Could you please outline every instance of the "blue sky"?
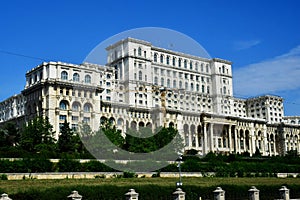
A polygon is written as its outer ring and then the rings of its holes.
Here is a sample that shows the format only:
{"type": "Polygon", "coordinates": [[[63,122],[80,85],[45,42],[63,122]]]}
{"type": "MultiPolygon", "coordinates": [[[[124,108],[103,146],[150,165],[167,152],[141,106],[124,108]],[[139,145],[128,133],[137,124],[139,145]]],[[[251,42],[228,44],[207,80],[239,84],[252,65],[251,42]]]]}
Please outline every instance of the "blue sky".
{"type": "Polygon", "coordinates": [[[106,0],[100,1],[88,0],[84,1],[32,0],[25,1],[9,0],[2,0],[0,4],[0,100],[3,100],[14,94],[18,93],[24,88],[25,80],[25,72],[44,61],[60,61],[74,63],[81,63],[93,48],[106,39],[121,32],[131,29],[143,27],[159,27],[171,29],[187,35],[202,45],[211,56],[233,61],[234,83],[234,94],[238,97],[249,97],[264,94],[272,94],[282,96],[285,100],[285,115],[300,115],[300,45],[300,12],[298,12],[300,1],[284,0],[270,1],[246,0],[242,1],[234,0],[195,0],[179,1],[175,0],[169,1],[156,0],[148,1],[121,1],[117,0],[111,1],[106,0]]]}

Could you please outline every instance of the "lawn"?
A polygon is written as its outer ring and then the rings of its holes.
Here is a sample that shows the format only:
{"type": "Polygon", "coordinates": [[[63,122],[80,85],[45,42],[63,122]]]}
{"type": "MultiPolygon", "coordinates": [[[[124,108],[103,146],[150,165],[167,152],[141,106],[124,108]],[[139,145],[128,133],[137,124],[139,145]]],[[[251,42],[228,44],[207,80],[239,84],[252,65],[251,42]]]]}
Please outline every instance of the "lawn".
{"type": "MultiPolygon", "coordinates": [[[[99,187],[110,188],[122,188],[123,195],[129,188],[135,188],[139,193],[138,189],[143,190],[140,188],[168,188],[168,191],[175,190],[175,184],[178,180],[178,178],[100,178],[96,179],[71,179],[49,180],[38,180],[34,179],[20,180],[0,180],[0,193],[6,192],[11,196],[16,195],[14,199],[18,199],[17,194],[36,191],[43,193],[50,190],[57,191],[62,188],[66,191],[62,195],[66,196],[68,191],[77,190],[81,193],[87,193],[87,188],[95,188],[99,187]],[[85,191],[80,191],[81,189],[85,191]]],[[[282,184],[294,188],[300,188],[300,178],[227,178],[206,177],[202,178],[182,178],[183,185],[183,189],[190,192],[190,188],[206,188],[210,190],[209,192],[212,193],[213,189],[218,186],[223,186],[226,188],[231,188],[242,187],[247,191],[253,185],[259,189],[263,189],[269,187],[274,188],[276,193],[282,184]]]]}

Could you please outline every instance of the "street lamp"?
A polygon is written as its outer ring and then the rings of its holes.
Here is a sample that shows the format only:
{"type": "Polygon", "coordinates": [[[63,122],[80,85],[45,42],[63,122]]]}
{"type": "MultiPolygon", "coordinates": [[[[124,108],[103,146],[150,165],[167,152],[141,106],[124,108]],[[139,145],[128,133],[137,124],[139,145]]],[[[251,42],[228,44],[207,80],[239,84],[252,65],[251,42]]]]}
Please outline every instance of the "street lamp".
{"type": "Polygon", "coordinates": [[[176,187],[178,187],[182,186],[182,182],[181,171],[181,167],[182,155],[180,154],[177,160],[178,160],[178,165],[177,165],[179,172],[179,182],[176,182],[176,187]]]}

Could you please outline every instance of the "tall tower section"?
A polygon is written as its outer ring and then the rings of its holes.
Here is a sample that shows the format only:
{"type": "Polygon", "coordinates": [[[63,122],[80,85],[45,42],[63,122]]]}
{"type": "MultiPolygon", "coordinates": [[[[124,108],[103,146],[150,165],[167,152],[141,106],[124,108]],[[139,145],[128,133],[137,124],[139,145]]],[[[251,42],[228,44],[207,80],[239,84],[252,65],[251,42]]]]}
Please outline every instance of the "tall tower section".
{"type": "Polygon", "coordinates": [[[217,114],[225,115],[231,114],[233,93],[232,75],[232,71],[231,62],[229,61],[224,60],[215,58],[216,59],[212,59],[211,63],[212,75],[211,73],[212,79],[212,90],[213,108],[213,112],[217,114]]]}
{"type": "Polygon", "coordinates": [[[115,78],[117,87],[115,91],[117,96],[123,95],[123,102],[132,107],[143,107],[148,108],[152,106],[151,91],[152,93],[152,81],[151,58],[151,43],[144,41],[136,39],[131,38],[127,38],[107,47],[106,49],[108,54],[107,66],[108,65],[115,68],[115,78]]]}

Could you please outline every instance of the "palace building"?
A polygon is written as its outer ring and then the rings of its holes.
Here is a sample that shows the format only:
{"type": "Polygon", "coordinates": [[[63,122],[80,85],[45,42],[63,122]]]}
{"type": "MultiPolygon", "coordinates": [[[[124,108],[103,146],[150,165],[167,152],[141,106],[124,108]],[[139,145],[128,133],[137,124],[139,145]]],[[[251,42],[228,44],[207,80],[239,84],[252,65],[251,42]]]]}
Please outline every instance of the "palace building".
{"type": "Polygon", "coordinates": [[[127,38],[105,48],[107,52],[107,65],[84,63],[79,65],[59,62],[46,62],[32,69],[26,73],[26,86],[20,94],[11,97],[0,103],[0,123],[11,121],[21,124],[37,116],[47,116],[54,127],[57,138],[62,123],[67,120],[75,131],[82,122],[88,123],[93,130],[98,130],[102,119],[109,119],[125,134],[129,127],[137,130],[141,127],[149,127],[153,129],[160,126],[172,126],[176,127],[184,140],[185,150],[196,149],[200,155],[205,155],[209,152],[230,153],[238,153],[249,152],[251,156],[258,149],[263,156],[283,155],[292,149],[300,153],[300,117],[284,116],[283,97],[268,95],[247,99],[233,97],[232,69],[230,61],[216,58],[212,59],[203,58],[154,46],[149,42],[131,38],[127,38]]]}

